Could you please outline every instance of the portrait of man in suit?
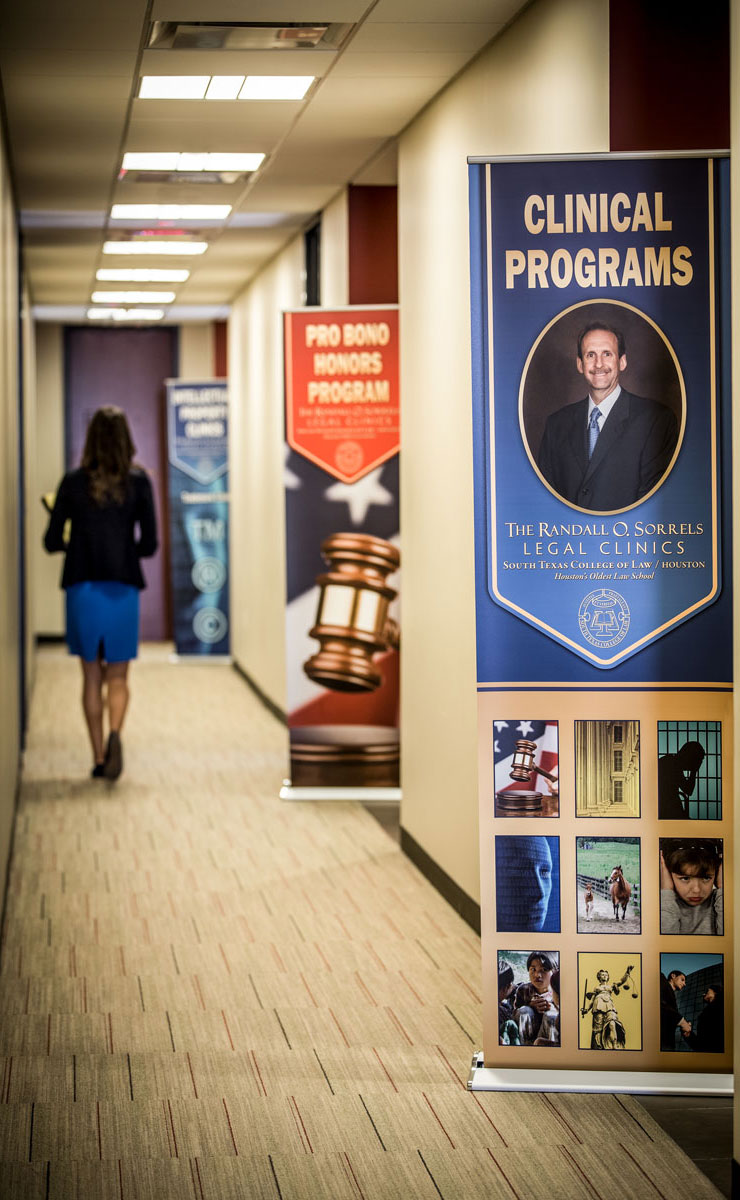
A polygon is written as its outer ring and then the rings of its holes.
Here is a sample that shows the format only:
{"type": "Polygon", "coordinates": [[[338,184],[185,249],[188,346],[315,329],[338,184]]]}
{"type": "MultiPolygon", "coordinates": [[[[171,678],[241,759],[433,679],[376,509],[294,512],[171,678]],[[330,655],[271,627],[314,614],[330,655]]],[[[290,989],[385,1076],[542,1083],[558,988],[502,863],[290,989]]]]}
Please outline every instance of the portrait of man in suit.
{"type": "Polygon", "coordinates": [[[577,341],[576,369],[583,377],[587,390],[586,397],[557,409],[547,417],[536,460],[541,475],[561,498],[582,509],[597,512],[621,510],[635,504],[652,490],[665,474],[676,448],[679,432],[676,416],[672,409],[656,401],[633,394],[621,385],[620,379],[627,367],[627,350],[622,330],[600,321],[594,321],[582,328],[577,341]]]}

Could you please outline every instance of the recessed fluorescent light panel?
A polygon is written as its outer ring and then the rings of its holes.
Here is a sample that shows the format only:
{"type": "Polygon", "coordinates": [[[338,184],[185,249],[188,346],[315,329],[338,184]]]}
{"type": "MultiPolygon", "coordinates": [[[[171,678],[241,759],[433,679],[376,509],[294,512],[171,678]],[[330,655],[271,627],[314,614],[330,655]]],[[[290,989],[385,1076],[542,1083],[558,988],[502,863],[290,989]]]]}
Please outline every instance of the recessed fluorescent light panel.
{"type": "Polygon", "coordinates": [[[164,315],[164,310],[155,308],[151,309],[99,308],[91,308],[87,310],[87,318],[91,320],[124,321],[154,321],[162,319],[164,315]]]}
{"type": "Polygon", "coordinates": [[[160,304],[170,304],[175,298],[175,291],[145,291],[127,290],[113,291],[99,290],[92,293],[91,299],[94,304],[119,303],[137,304],[141,303],[160,304]]]}
{"type": "Polygon", "coordinates": [[[246,77],[242,76],[215,76],[211,78],[205,93],[205,100],[233,100],[237,99],[246,77]]]}
{"type": "Polygon", "coordinates": [[[218,152],[196,153],[144,153],[128,152],[123,157],[122,170],[186,172],[210,172],[214,171],[235,172],[253,172],[260,166],[265,157],[264,153],[222,153],[218,152]]]}
{"type": "Polygon", "coordinates": [[[139,98],[146,99],[203,99],[211,79],[209,75],[199,76],[186,76],[167,75],[163,76],[143,76],[140,83],[139,98]]]}
{"type": "Polygon", "coordinates": [[[254,76],[246,76],[244,84],[239,94],[239,100],[299,100],[303,98],[314,80],[313,76],[254,76]]]}
{"type": "Polygon", "coordinates": [[[142,76],[138,98],[146,99],[267,100],[302,100],[316,76],[295,76],[291,75],[269,76],[245,76],[142,76]]]}
{"type": "Polygon", "coordinates": [[[231,211],[231,205],[194,205],[152,204],[114,204],[111,209],[111,220],[224,220],[231,211]]]}
{"type": "Polygon", "coordinates": [[[156,240],[135,240],[129,241],[119,240],[103,242],[103,253],[111,255],[147,255],[196,256],[205,253],[209,245],[206,241],[164,240],[156,240]]]}
{"type": "Polygon", "coordinates": [[[190,272],[186,269],[117,268],[99,268],[96,273],[97,280],[104,282],[166,283],[179,283],[184,282],[189,278],[190,272]]]}

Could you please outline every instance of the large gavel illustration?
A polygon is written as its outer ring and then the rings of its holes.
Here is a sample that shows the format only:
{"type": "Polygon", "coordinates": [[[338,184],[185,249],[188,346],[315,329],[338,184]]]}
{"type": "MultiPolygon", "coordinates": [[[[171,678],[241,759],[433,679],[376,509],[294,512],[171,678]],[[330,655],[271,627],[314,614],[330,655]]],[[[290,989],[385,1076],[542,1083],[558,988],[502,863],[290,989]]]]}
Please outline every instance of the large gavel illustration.
{"type": "Polygon", "coordinates": [[[372,535],[353,533],[335,533],[321,544],[321,552],[330,569],[318,576],[316,582],[320,589],[316,621],[309,634],[320,642],[320,649],[304,663],[304,671],[314,682],[333,690],[357,693],[374,691],[382,682],[382,676],[373,658],[376,654],[399,647],[399,627],[388,615],[388,607],[398,592],[387,583],[387,577],[399,568],[400,552],[392,543],[372,535]]]}
{"type": "MultiPolygon", "coordinates": [[[[534,757],[537,747],[536,743],[527,739],[517,739],[514,744],[514,754],[509,778],[517,782],[531,782],[532,776],[538,774],[554,783],[558,782],[557,777],[534,763],[534,757]]],[[[542,807],[542,793],[535,791],[503,790],[496,793],[496,800],[501,808],[513,812],[527,812],[540,811],[542,807]]]]}

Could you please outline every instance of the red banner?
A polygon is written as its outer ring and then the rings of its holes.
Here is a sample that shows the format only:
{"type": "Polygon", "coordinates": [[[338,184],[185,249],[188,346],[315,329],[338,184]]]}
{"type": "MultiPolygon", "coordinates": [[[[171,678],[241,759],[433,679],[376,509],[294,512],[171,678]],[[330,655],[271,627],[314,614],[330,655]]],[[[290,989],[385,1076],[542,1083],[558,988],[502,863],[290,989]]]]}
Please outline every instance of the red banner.
{"type": "Polygon", "coordinates": [[[397,307],[318,310],[285,313],[286,427],[289,446],[343,482],[353,483],[398,452],[400,439],[399,400],[398,315],[397,307]]]}

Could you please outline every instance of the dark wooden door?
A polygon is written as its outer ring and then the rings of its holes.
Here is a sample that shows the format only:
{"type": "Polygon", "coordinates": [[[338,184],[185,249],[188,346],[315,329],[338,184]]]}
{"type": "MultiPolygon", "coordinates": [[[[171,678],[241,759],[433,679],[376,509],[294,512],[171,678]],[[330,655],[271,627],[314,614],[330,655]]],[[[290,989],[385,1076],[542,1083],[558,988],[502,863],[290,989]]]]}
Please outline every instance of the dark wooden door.
{"type": "Polygon", "coordinates": [[[169,580],[168,531],[165,526],[166,514],[167,471],[164,380],[177,374],[177,332],[174,328],[140,329],[81,328],[69,327],[65,337],[65,402],[67,467],[79,465],[89,419],[97,408],[107,404],[119,406],[126,414],[137,450],[135,459],[151,473],[159,522],[160,548],[154,557],[142,562],[147,586],[141,596],[141,636],[143,640],[165,640],[171,638],[171,618],[169,598],[169,580]]]}

